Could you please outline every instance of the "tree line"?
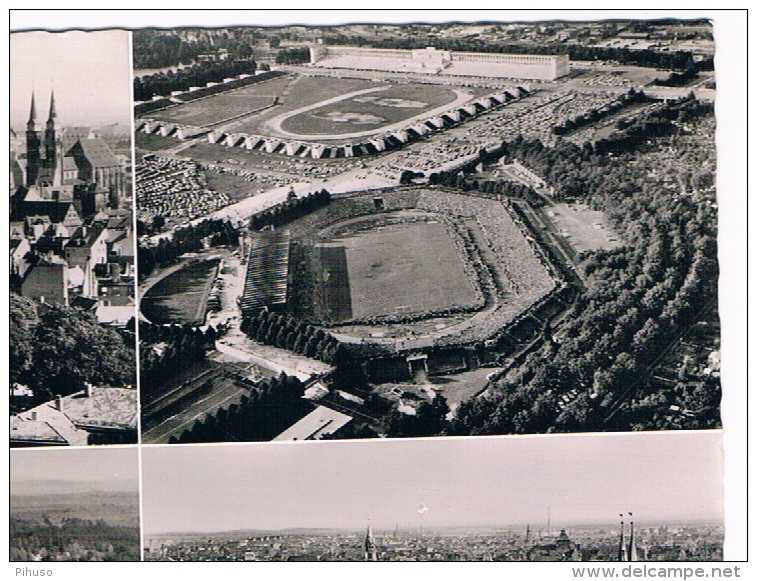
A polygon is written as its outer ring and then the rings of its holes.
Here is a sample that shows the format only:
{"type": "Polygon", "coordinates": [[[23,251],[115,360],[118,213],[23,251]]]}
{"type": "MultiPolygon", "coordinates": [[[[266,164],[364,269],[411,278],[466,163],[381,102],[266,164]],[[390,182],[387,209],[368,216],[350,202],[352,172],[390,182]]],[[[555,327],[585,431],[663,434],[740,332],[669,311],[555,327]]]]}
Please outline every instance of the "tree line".
{"type": "Polygon", "coordinates": [[[238,245],[238,234],[231,222],[226,219],[208,218],[198,223],[185,226],[176,229],[172,236],[160,238],[157,243],[150,245],[140,243],[138,251],[138,272],[141,277],[149,275],[156,266],[172,262],[182,255],[188,252],[197,252],[208,246],[228,245],[233,246],[238,245]]]}
{"type": "Polygon", "coordinates": [[[262,343],[279,347],[301,355],[321,360],[326,363],[336,365],[345,362],[347,355],[346,349],[335,337],[321,329],[303,321],[287,315],[261,310],[255,316],[244,316],[240,326],[241,331],[251,338],[262,343]]]}
{"type": "Polygon", "coordinates": [[[250,388],[249,392],[241,396],[239,403],[232,404],[227,408],[221,408],[213,414],[209,414],[202,420],[197,419],[191,429],[187,429],[177,438],[172,436],[168,443],[191,443],[237,441],[269,441],[307,414],[313,407],[309,400],[303,399],[304,387],[299,378],[287,376],[283,371],[279,376],[260,381],[256,386],[250,388]]]}
{"type": "Polygon", "coordinates": [[[634,104],[647,102],[649,99],[642,90],[637,92],[633,87],[627,93],[620,95],[617,99],[605,106],[593,109],[585,113],[552,126],[552,132],[559,136],[564,135],[588,125],[596,124],[598,121],[634,104]]]}
{"type": "MultiPolygon", "coordinates": [[[[489,41],[474,37],[463,38],[434,38],[433,43],[437,49],[458,52],[496,53],[505,54],[533,54],[542,55],[567,54],[572,61],[613,61],[626,65],[674,70],[685,70],[693,66],[700,70],[714,70],[714,61],[711,57],[695,62],[691,51],[680,50],[676,51],[660,52],[648,49],[634,50],[628,48],[591,46],[584,44],[567,44],[560,42],[537,44],[523,44],[489,41]]],[[[368,41],[363,37],[340,34],[324,35],[324,44],[331,45],[365,46],[387,49],[418,49],[427,47],[430,39],[420,36],[409,38],[392,37],[368,41]]]]}
{"type": "Polygon", "coordinates": [[[322,190],[310,193],[302,197],[291,196],[286,201],[264,210],[253,215],[250,219],[249,224],[249,228],[254,231],[258,231],[268,226],[278,227],[310,213],[329,204],[332,195],[325,189],[322,190]]]}
{"type": "Polygon", "coordinates": [[[651,139],[665,136],[680,130],[681,125],[696,119],[704,115],[711,115],[714,111],[714,104],[700,101],[691,94],[676,100],[670,101],[661,107],[648,112],[631,120],[619,120],[617,126],[619,130],[605,139],[601,139],[594,143],[594,148],[596,152],[604,154],[610,153],[614,154],[637,150],[644,147],[647,141],[651,139]]]}
{"type": "Polygon", "coordinates": [[[446,171],[436,172],[429,175],[429,184],[455,188],[467,192],[473,191],[490,196],[500,196],[516,198],[525,200],[534,207],[542,207],[545,202],[533,189],[520,183],[503,179],[480,179],[459,171],[446,171]]]}
{"type": "Polygon", "coordinates": [[[279,51],[276,57],[276,64],[297,64],[308,63],[310,60],[310,50],[306,47],[300,48],[299,46],[295,48],[288,48],[280,50],[279,51]]]}
{"type": "Polygon", "coordinates": [[[211,82],[220,83],[225,78],[234,77],[244,74],[254,74],[257,68],[257,64],[253,59],[247,60],[227,60],[215,62],[203,62],[175,71],[171,70],[142,77],[135,77],[133,81],[133,96],[135,101],[150,101],[155,95],[168,96],[174,91],[187,91],[190,87],[197,86],[202,87],[211,82]]]}
{"type": "Polygon", "coordinates": [[[691,82],[699,77],[698,71],[695,67],[691,67],[680,73],[676,72],[671,72],[665,79],[655,79],[654,84],[658,86],[673,87],[680,87],[688,85],[691,82]]]}
{"type": "Polygon", "coordinates": [[[204,359],[207,352],[214,349],[218,333],[214,326],[208,326],[205,331],[192,325],[158,325],[140,319],[139,324],[140,352],[140,392],[143,403],[148,403],[161,394],[164,385],[175,376],[177,367],[188,366],[204,359]],[[161,349],[157,350],[153,347],[162,343],[161,349]]]}

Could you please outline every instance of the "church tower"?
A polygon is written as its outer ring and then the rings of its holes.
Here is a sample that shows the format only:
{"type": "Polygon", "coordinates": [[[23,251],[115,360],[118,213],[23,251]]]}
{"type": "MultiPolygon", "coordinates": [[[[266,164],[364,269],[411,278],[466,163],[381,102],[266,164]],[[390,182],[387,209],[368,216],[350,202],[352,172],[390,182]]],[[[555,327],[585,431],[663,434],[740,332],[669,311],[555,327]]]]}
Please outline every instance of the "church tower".
{"type": "MultiPolygon", "coordinates": [[[[624,522],[625,521],[621,520],[621,531],[620,542],[618,552],[618,561],[624,562],[628,561],[627,546],[626,546],[624,526],[624,522]]],[[[619,517],[623,518],[622,513],[619,517]]]]}
{"type": "MultiPolygon", "coordinates": [[[[628,552],[628,561],[639,561],[635,536],[634,533],[634,523],[631,519],[630,524],[630,536],[628,552]]],[[[633,518],[633,514],[629,512],[629,517],[633,518]]]]}
{"type": "Polygon", "coordinates": [[[365,541],[365,561],[370,561],[374,562],[378,561],[377,549],[370,524],[367,528],[367,531],[365,541]]]}
{"type": "MultiPolygon", "coordinates": [[[[630,520],[629,540],[626,542],[624,531],[623,515],[621,513],[621,529],[620,544],[618,552],[618,561],[637,561],[639,560],[634,528],[634,521],[630,520]]],[[[628,512],[628,516],[633,519],[633,513],[628,512]]]]}
{"type": "Polygon", "coordinates": [[[45,161],[47,172],[51,176],[55,174],[57,159],[57,155],[55,122],[57,115],[55,105],[54,93],[51,91],[49,114],[44,135],[45,161]]]}
{"type": "Polygon", "coordinates": [[[37,130],[36,123],[36,110],[34,93],[32,93],[30,113],[29,120],[27,121],[26,140],[26,156],[27,160],[26,177],[26,185],[29,186],[35,185],[40,172],[41,156],[40,148],[41,144],[40,134],[37,130]]]}

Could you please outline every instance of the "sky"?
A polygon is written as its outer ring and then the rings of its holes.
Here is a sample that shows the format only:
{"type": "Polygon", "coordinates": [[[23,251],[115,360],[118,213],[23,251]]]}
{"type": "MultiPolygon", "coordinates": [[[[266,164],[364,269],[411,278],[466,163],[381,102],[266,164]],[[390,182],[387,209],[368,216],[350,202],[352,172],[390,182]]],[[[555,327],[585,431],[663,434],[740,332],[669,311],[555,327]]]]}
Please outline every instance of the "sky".
{"type": "Polygon", "coordinates": [[[61,490],[69,490],[63,485],[68,484],[77,485],[80,489],[137,490],[139,470],[137,448],[98,447],[74,448],[25,449],[11,450],[10,457],[10,489],[12,494],[44,494],[52,491],[50,484],[59,483],[61,490]]]}
{"type": "Polygon", "coordinates": [[[637,522],[681,521],[697,519],[722,519],[722,456],[720,432],[441,439],[251,445],[145,447],[142,451],[144,533],[207,532],[242,529],[325,528],[363,528],[369,521],[374,528],[465,526],[545,525],[549,510],[552,527],[613,521],[620,512],[633,512],[637,522]]]}
{"type": "Polygon", "coordinates": [[[38,129],[43,128],[48,117],[51,89],[55,94],[58,127],[73,126],[98,126],[115,123],[129,126],[132,114],[131,96],[132,90],[129,32],[120,30],[93,32],[74,31],[54,33],[38,31],[12,33],[10,41],[10,127],[23,130],[29,117],[31,94],[35,92],[38,129]]]}

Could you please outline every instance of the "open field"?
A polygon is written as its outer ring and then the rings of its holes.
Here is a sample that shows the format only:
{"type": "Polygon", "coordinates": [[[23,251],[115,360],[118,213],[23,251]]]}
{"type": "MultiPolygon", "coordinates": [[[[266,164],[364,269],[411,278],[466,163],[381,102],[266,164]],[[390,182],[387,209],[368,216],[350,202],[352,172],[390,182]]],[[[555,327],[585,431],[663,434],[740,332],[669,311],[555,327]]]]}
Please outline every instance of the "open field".
{"type": "Polygon", "coordinates": [[[144,116],[157,120],[200,127],[216,124],[237,116],[252,112],[272,104],[283,92],[290,80],[287,76],[221,93],[151,113],[144,116]]]}
{"type": "Polygon", "coordinates": [[[601,249],[611,249],[621,244],[607,225],[605,215],[601,212],[592,210],[584,205],[559,203],[546,212],[561,234],[577,252],[601,249]]]}
{"type": "Polygon", "coordinates": [[[75,518],[94,521],[103,520],[112,525],[137,527],[139,523],[139,500],[137,491],[131,492],[110,492],[87,490],[87,491],[58,494],[54,493],[39,495],[11,495],[10,513],[12,517],[31,522],[42,523],[46,518],[58,525],[64,518],[75,518]]]}
{"type": "MultiPolygon", "coordinates": [[[[234,131],[245,133],[266,133],[262,125],[274,115],[281,115],[287,113],[331,99],[357,91],[384,86],[389,87],[389,84],[382,84],[360,79],[338,79],[322,77],[301,76],[293,81],[290,77],[285,78],[289,85],[288,94],[284,95],[284,84],[282,86],[278,105],[265,114],[243,120],[234,126],[234,131]]],[[[214,106],[210,102],[209,107],[214,106]]]]}
{"type": "Polygon", "coordinates": [[[141,301],[140,306],[141,312],[151,321],[157,324],[179,323],[202,324],[205,317],[205,311],[208,294],[212,284],[216,277],[219,263],[218,259],[211,259],[186,266],[170,274],[158,282],[147,291],[141,301]]]}
{"type": "Polygon", "coordinates": [[[135,133],[135,145],[137,157],[149,152],[164,150],[176,147],[179,142],[175,137],[165,137],[158,134],[149,134],[139,131],[135,133]]]}
{"type": "Polygon", "coordinates": [[[417,116],[437,107],[445,105],[455,100],[457,94],[445,87],[430,85],[396,85],[350,96],[331,103],[292,115],[281,122],[280,128],[287,133],[303,135],[333,134],[338,135],[379,128],[417,116]]]}
{"type": "Polygon", "coordinates": [[[231,173],[221,173],[217,171],[205,170],[199,170],[205,177],[208,188],[218,192],[222,192],[227,194],[232,203],[239,201],[257,193],[261,187],[260,183],[247,179],[243,176],[238,175],[231,173]]]}
{"type": "Polygon", "coordinates": [[[256,97],[232,94],[235,92],[218,94],[159,112],[154,118],[161,120],[197,127],[204,127],[214,125],[234,118],[238,116],[254,112],[273,105],[277,97],[271,95],[256,97]],[[212,103],[207,102],[212,99],[212,103]]]}
{"type": "Polygon", "coordinates": [[[345,248],[348,278],[345,283],[351,298],[351,310],[353,318],[419,313],[453,306],[470,304],[476,301],[475,287],[466,275],[446,227],[439,222],[421,222],[396,224],[339,240],[338,244],[345,248]]]}

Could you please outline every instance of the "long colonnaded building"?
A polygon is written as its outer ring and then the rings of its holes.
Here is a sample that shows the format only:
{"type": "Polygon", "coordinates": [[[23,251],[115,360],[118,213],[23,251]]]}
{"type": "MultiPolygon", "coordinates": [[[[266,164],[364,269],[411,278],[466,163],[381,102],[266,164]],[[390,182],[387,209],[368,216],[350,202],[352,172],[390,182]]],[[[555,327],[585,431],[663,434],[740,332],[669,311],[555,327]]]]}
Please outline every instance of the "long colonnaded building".
{"type": "Polygon", "coordinates": [[[412,50],[363,48],[316,45],[310,48],[310,63],[315,66],[327,68],[345,68],[469,76],[508,78],[530,80],[552,81],[569,73],[569,59],[567,54],[546,55],[453,52],[430,47],[412,50]]]}

